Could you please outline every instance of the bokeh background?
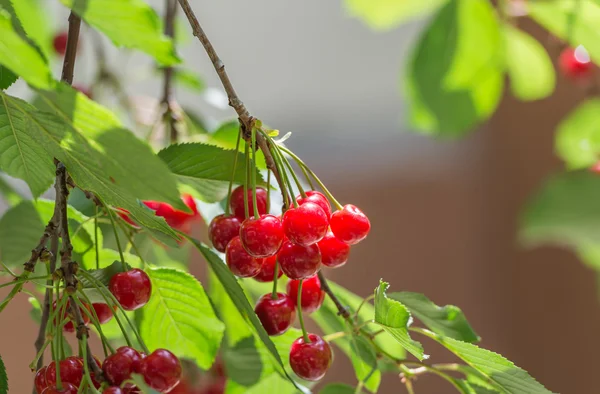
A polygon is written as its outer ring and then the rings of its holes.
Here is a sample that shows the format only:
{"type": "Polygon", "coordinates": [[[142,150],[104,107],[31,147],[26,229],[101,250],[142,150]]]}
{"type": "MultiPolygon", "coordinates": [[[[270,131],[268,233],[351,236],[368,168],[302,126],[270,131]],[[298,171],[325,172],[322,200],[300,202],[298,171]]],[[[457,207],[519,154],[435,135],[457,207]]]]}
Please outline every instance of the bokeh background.
{"type": "MultiPolygon", "coordinates": [[[[562,166],[553,153],[553,135],[557,122],[585,96],[583,90],[559,78],[555,95],[539,102],[523,103],[506,96],[492,120],[463,140],[439,140],[410,133],[404,123],[405,105],[401,98],[403,64],[424,22],[415,22],[384,33],[377,33],[347,15],[339,1],[306,0],[301,2],[220,0],[195,0],[191,2],[225,64],[239,94],[254,114],[283,132],[294,132],[288,144],[318,173],[340,201],[360,206],[369,216],[374,227],[368,240],[353,249],[350,261],[343,269],[326,272],[329,277],[360,295],[370,295],[381,278],[390,282],[392,291],[420,291],[439,304],[449,303],[460,306],[483,339],[482,344],[514,361],[556,393],[596,393],[597,350],[600,346],[600,309],[595,274],[578,262],[570,252],[554,248],[524,249],[517,240],[518,218],[525,203],[545,177],[562,166]]],[[[25,294],[9,305],[0,318],[0,350],[11,378],[11,393],[29,393],[33,376],[27,367],[33,356],[33,342],[38,330],[31,322],[25,294]]],[[[176,93],[179,102],[215,121],[230,118],[233,113],[224,105],[217,77],[201,47],[190,38],[182,42],[181,51],[188,67],[201,73],[208,88],[203,96],[180,90],[176,93]]],[[[110,49],[109,58],[134,96],[161,97],[160,80],[148,78],[149,59],[140,54],[126,55],[110,49]]],[[[84,86],[95,73],[89,31],[84,29],[81,55],[76,68],[76,83],[84,86]]],[[[326,380],[353,383],[355,379],[349,362],[340,354],[326,380]]],[[[445,393],[453,390],[436,376],[421,377],[414,386],[418,393],[445,393]]],[[[545,43],[553,59],[559,55],[544,31],[525,21],[521,26],[545,43]]],[[[58,32],[66,28],[67,12],[58,5],[48,6],[58,32]]],[[[423,341],[434,361],[453,361],[451,356],[432,342],[423,341]]],[[[395,375],[385,377],[380,393],[405,392],[395,375]]],[[[202,277],[205,265],[197,254],[192,255],[194,271],[202,277]]],[[[162,1],[149,1],[161,11],[162,1]]],[[[200,236],[204,230],[199,224],[195,231],[200,236]]],[[[12,91],[19,93],[24,87],[16,85],[12,91]]]]}

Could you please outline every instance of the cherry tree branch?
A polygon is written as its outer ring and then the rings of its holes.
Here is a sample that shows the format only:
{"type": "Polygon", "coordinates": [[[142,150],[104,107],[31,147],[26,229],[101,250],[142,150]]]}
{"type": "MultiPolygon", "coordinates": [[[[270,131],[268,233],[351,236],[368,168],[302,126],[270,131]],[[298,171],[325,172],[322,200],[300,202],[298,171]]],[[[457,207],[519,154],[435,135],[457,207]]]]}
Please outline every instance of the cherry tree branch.
{"type": "Polygon", "coordinates": [[[348,307],[343,305],[343,303],[339,300],[330,287],[321,269],[318,273],[318,277],[320,281],[322,290],[323,289],[334,303],[338,311],[338,315],[341,315],[344,319],[348,320],[352,319],[348,307]]]}
{"type": "Polygon", "coordinates": [[[69,17],[69,24],[67,44],[63,65],[61,80],[69,84],[72,84],[77,49],[81,23],[81,19],[72,11],[69,17]]]}
{"type": "MultiPolygon", "coordinates": [[[[169,134],[169,139],[171,143],[176,143],[178,139],[178,132],[176,124],[178,119],[175,108],[175,104],[172,95],[172,83],[175,71],[172,66],[166,66],[164,70],[163,97],[161,103],[164,108],[164,113],[163,118],[166,126],[168,126],[169,134]]],[[[164,20],[165,30],[164,29],[165,35],[173,39],[175,35],[175,19],[177,7],[177,0],[165,0],[166,7],[164,20]]]]}

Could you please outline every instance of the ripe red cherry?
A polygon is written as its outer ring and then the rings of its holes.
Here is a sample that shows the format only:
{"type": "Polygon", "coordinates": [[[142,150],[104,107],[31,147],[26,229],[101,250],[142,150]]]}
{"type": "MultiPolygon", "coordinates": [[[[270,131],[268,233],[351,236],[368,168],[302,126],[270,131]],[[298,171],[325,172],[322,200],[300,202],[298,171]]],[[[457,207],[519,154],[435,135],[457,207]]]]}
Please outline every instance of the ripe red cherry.
{"type": "Polygon", "coordinates": [[[347,203],[342,210],[335,211],[332,215],[330,221],[331,230],[336,237],[347,244],[352,245],[356,244],[365,238],[368,234],[370,230],[370,222],[368,218],[360,209],[353,205],[347,203]]]}
{"type": "Polygon", "coordinates": [[[347,244],[338,239],[330,230],[323,239],[318,244],[321,253],[323,265],[332,268],[343,266],[347,262],[350,252],[350,245],[347,244]]]}
{"type": "MultiPolygon", "coordinates": [[[[235,216],[242,220],[246,218],[245,214],[244,195],[244,186],[239,186],[234,189],[230,197],[230,207],[235,216]]],[[[257,187],[256,189],[258,213],[259,216],[267,213],[267,191],[261,187],[257,187]]],[[[249,217],[255,217],[253,201],[253,189],[249,187],[247,191],[249,208],[249,217]]]]}
{"type": "Polygon", "coordinates": [[[40,394],[48,385],[45,374],[46,374],[47,367],[45,366],[41,368],[40,368],[37,372],[34,379],[34,383],[37,393],[40,394]]]}
{"type": "MultiPolygon", "coordinates": [[[[61,321],[66,317],[68,320],[63,327],[63,330],[70,333],[75,332],[75,327],[73,322],[75,321],[75,317],[71,311],[70,300],[68,300],[60,316],[62,316],[61,321]]],[[[87,310],[87,314],[80,306],[80,310],[84,324],[87,325],[90,323],[90,318],[88,314],[90,312],[88,305],[84,304],[84,306],[87,310]]],[[[56,300],[53,304],[53,310],[55,310],[57,306],[56,300]]]]}
{"type": "Polygon", "coordinates": [[[258,219],[254,218],[247,218],[242,223],[240,231],[240,238],[244,247],[249,254],[255,257],[268,257],[276,254],[282,244],[284,235],[281,221],[277,216],[266,214],[260,216],[258,219]]]}
{"type": "Polygon", "coordinates": [[[312,190],[305,193],[307,197],[305,199],[300,195],[296,197],[296,201],[300,206],[306,202],[311,202],[316,204],[321,207],[326,214],[328,218],[331,216],[331,206],[326,196],[321,193],[317,191],[312,191],[312,190]]]}
{"type": "Polygon", "coordinates": [[[560,55],[559,62],[559,66],[563,74],[568,77],[574,79],[584,79],[590,76],[592,68],[592,64],[586,51],[582,47],[581,49],[565,48],[560,55]]]}
{"type": "Polygon", "coordinates": [[[59,389],[55,386],[50,386],[45,389],[40,393],[44,394],[77,394],[78,390],[78,388],[74,385],[70,383],[68,383],[62,382],[62,389],[59,389]]]}
{"type": "Polygon", "coordinates": [[[126,380],[131,378],[131,374],[139,372],[141,362],[142,358],[139,352],[132,348],[127,346],[122,346],[115,353],[107,357],[104,361],[102,368],[105,377],[111,384],[119,386],[126,380]]]}
{"type": "Polygon", "coordinates": [[[219,377],[219,378],[207,387],[201,392],[199,393],[204,394],[224,394],[225,392],[227,379],[224,377],[219,377]]]}
{"type": "MultiPolygon", "coordinates": [[[[317,274],[303,281],[301,299],[301,306],[303,313],[311,314],[320,308],[325,298],[325,293],[321,288],[321,284],[317,274]]],[[[287,293],[296,307],[299,284],[300,280],[289,280],[287,284],[287,293]]]]}
{"type": "MultiPolygon", "coordinates": [[[[275,267],[277,259],[277,255],[275,255],[264,259],[259,272],[256,276],[252,277],[259,282],[272,282],[274,278],[275,267]]],[[[280,268],[278,271],[278,279],[282,276],[283,272],[280,268]]]]}
{"type": "Polygon", "coordinates": [[[124,394],[120,387],[116,386],[110,386],[103,391],[102,394],[124,394]]]}
{"type": "Polygon", "coordinates": [[[109,289],[125,310],[132,311],[144,306],[150,298],[151,294],[151,283],[150,279],[146,273],[139,269],[134,269],[129,271],[116,274],[112,277],[109,283],[109,289]]]}
{"type": "Polygon", "coordinates": [[[140,366],[140,372],[143,376],[146,383],[152,388],[163,393],[168,392],[178,384],[181,378],[182,372],[182,368],[178,358],[174,354],[167,350],[163,349],[157,349],[141,361],[140,366]]]}
{"type": "Polygon", "coordinates": [[[237,236],[231,240],[227,246],[226,251],[226,262],[232,273],[237,276],[242,277],[254,277],[259,273],[264,259],[254,257],[247,253],[247,251],[243,248],[241,240],[239,236],[237,236]]]}
{"type": "Polygon", "coordinates": [[[107,305],[108,304],[102,303],[93,303],[92,306],[95,312],[97,317],[100,324],[104,324],[111,320],[113,316],[113,310],[116,311],[116,306],[112,308],[107,305]]]}
{"type": "Polygon", "coordinates": [[[329,221],[327,215],[319,205],[311,202],[305,202],[297,208],[293,207],[289,209],[284,213],[282,221],[285,234],[289,240],[297,244],[306,246],[314,244],[318,242],[326,235],[329,225],[329,221]]]}
{"type": "Polygon", "coordinates": [[[118,216],[131,226],[136,229],[140,229],[141,227],[131,219],[129,211],[123,208],[115,208],[116,212],[118,216]]]}
{"type": "Polygon", "coordinates": [[[184,202],[192,211],[191,213],[176,209],[168,203],[155,201],[143,201],[143,203],[151,209],[155,211],[156,216],[163,217],[170,226],[183,231],[186,229],[186,224],[191,220],[198,216],[198,211],[194,200],[192,196],[188,194],[185,194],[181,197],[184,202]]]}
{"type": "Polygon", "coordinates": [[[309,246],[298,245],[286,240],[283,244],[278,254],[278,259],[281,270],[291,279],[304,279],[315,275],[321,267],[321,256],[318,245],[314,244],[309,246]]]}
{"type": "Polygon", "coordinates": [[[271,292],[260,297],[255,306],[255,312],[266,331],[271,336],[281,335],[286,332],[293,323],[295,318],[295,306],[292,300],[285,294],[281,293],[277,293],[277,298],[273,300],[271,292]]]}
{"type": "Polygon", "coordinates": [[[225,252],[227,245],[235,236],[239,235],[241,223],[239,219],[235,216],[227,216],[223,214],[215,217],[211,222],[208,230],[209,238],[213,246],[220,252],[225,252]]]}
{"type": "Polygon", "coordinates": [[[67,46],[68,37],[68,33],[66,32],[61,32],[56,35],[53,40],[53,47],[57,54],[61,55],[65,55],[67,46]]]}
{"type": "MultiPolygon", "coordinates": [[[[77,387],[81,384],[84,369],[83,364],[78,357],[72,356],[60,361],[60,373],[61,381],[64,386],[65,382],[70,383],[77,387]]],[[[52,361],[46,370],[46,380],[49,385],[56,385],[56,365],[54,361],[52,361]]]]}
{"type": "Polygon", "coordinates": [[[294,341],[291,347],[289,358],[291,368],[300,378],[311,381],[318,381],[324,376],[330,366],[332,359],[332,352],[330,347],[320,336],[313,334],[308,334],[311,343],[305,343],[304,338],[301,337],[294,341]]]}

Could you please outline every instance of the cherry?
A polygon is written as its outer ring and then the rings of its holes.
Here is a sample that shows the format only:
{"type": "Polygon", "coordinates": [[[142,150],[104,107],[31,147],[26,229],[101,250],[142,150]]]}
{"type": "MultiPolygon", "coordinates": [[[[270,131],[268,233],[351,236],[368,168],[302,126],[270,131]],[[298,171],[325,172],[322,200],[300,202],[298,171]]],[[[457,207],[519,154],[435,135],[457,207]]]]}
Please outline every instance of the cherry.
{"type": "Polygon", "coordinates": [[[62,389],[59,389],[55,386],[50,386],[43,390],[41,394],[77,394],[78,390],[78,388],[74,385],[70,383],[68,383],[62,382],[62,389]]]}
{"type": "Polygon", "coordinates": [[[331,216],[331,206],[327,197],[323,194],[317,191],[310,191],[306,191],[305,193],[307,197],[305,199],[300,195],[296,197],[296,201],[300,206],[306,202],[311,202],[316,204],[321,207],[326,214],[328,218],[331,216]]]}
{"type": "MultiPolygon", "coordinates": [[[[275,267],[277,259],[277,255],[275,255],[264,259],[259,272],[256,276],[252,277],[259,282],[272,282],[274,278],[275,267]]],[[[278,278],[282,276],[283,272],[280,268],[278,271],[278,278]]]]}
{"type": "Polygon", "coordinates": [[[110,386],[103,391],[102,394],[124,394],[120,387],[116,386],[110,386]]]}
{"type": "Polygon", "coordinates": [[[212,383],[201,392],[201,394],[224,394],[226,389],[226,385],[227,379],[224,377],[219,377],[216,381],[212,383]]]}
{"type": "Polygon", "coordinates": [[[139,371],[142,358],[139,352],[132,348],[127,346],[124,346],[117,349],[115,353],[107,357],[104,361],[102,368],[105,377],[111,384],[119,386],[126,380],[131,378],[131,373],[138,373],[139,371]]]}
{"type": "Polygon", "coordinates": [[[140,366],[140,372],[143,376],[146,383],[152,388],[163,393],[168,392],[178,384],[181,378],[182,372],[182,368],[178,358],[174,354],[167,350],[163,349],[157,349],[141,361],[140,366]]]}
{"type": "Polygon", "coordinates": [[[258,299],[255,308],[255,312],[261,322],[267,333],[271,336],[281,335],[287,331],[293,323],[295,318],[295,306],[292,300],[285,294],[281,293],[277,293],[277,298],[273,299],[271,293],[264,295],[258,299]]]}
{"type": "Polygon", "coordinates": [[[592,64],[586,51],[581,46],[581,49],[565,48],[560,55],[559,60],[559,66],[563,74],[568,77],[577,80],[585,79],[590,75],[592,68],[592,64]]]}
{"type": "Polygon", "coordinates": [[[65,55],[67,46],[68,37],[68,33],[66,32],[62,32],[55,35],[55,36],[53,40],[53,47],[57,54],[61,55],[65,55]]]}
{"type": "MultiPolygon", "coordinates": [[[[321,284],[317,275],[316,275],[304,280],[302,284],[301,305],[302,311],[309,314],[314,312],[320,308],[325,298],[325,293],[321,288],[321,284]]],[[[296,307],[299,284],[300,280],[290,280],[287,284],[287,293],[296,307]]]]}
{"type": "MultiPolygon", "coordinates": [[[[242,220],[246,219],[244,200],[244,186],[239,186],[233,190],[230,197],[230,207],[235,216],[242,220]]],[[[256,190],[257,201],[258,215],[262,215],[267,213],[267,201],[268,197],[267,192],[263,187],[257,187],[256,190]]],[[[253,201],[253,192],[252,188],[248,188],[247,193],[248,197],[249,217],[255,217],[253,201]]]]}
{"type": "Polygon", "coordinates": [[[40,394],[47,386],[48,388],[48,383],[45,376],[47,368],[45,365],[44,367],[40,368],[37,372],[34,379],[34,383],[37,393],[40,394]]]}
{"type": "Polygon", "coordinates": [[[223,214],[215,217],[211,222],[208,230],[209,238],[213,246],[220,252],[225,252],[227,245],[233,238],[239,234],[241,223],[239,219],[235,216],[227,216],[223,214]]]}
{"type": "Polygon", "coordinates": [[[141,227],[139,226],[131,219],[129,211],[123,208],[115,208],[116,212],[118,216],[131,226],[136,229],[140,229],[141,227]]]}
{"type": "Polygon", "coordinates": [[[320,268],[321,264],[321,255],[318,246],[315,244],[307,246],[298,245],[285,240],[277,256],[282,271],[291,279],[304,279],[316,274],[320,268]]]}
{"type": "Polygon", "coordinates": [[[110,280],[109,285],[109,289],[125,310],[132,311],[144,306],[150,298],[152,288],[150,279],[146,273],[139,269],[134,269],[129,271],[115,274],[110,280]]]}
{"type": "Polygon", "coordinates": [[[289,240],[297,244],[306,246],[314,244],[318,242],[326,235],[329,224],[328,218],[326,214],[320,206],[312,202],[308,201],[297,207],[292,207],[285,212],[282,220],[285,233],[289,240]]]}
{"type": "Polygon", "coordinates": [[[331,268],[336,268],[342,266],[347,262],[350,252],[350,245],[347,244],[338,239],[330,230],[323,239],[318,244],[321,253],[323,266],[324,265],[331,268]]]}
{"type": "MultiPolygon", "coordinates": [[[[62,318],[60,320],[62,321],[65,317],[69,319],[63,327],[63,330],[70,333],[75,332],[75,327],[73,321],[75,320],[75,316],[71,313],[70,298],[66,304],[61,314],[62,318]]],[[[88,311],[84,311],[84,309],[80,307],[81,316],[85,325],[88,325],[90,322],[90,318],[88,314],[89,312],[89,305],[83,304],[88,311]]],[[[53,310],[56,310],[57,303],[56,300],[53,304],[53,310]]]]}
{"type": "Polygon", "coordinates": [[[254,257],[247,253],[242,244],[240,237],[236,236],[228,243],[226,250],[226,262],[233,274],[240,277],[252,277],[257,275],[262,267],[263,259],[254,257]]]}
{"type": "Polygon", "coordinates": [[[244,247],[249,254],[255,257],[268,257],[276,254],[282,244],[284,235],[281,221],[277,216],[266,214],[256,218],[247,218],[242,223],[240,231],[240,238],[244,247]]]}
{"type": "Polygon", "coordinates": [[[98,320],[100,324],[104,324],[111,320],[113,316],[113,311],[117,312],[116,311],[117,308],[116,305],[112,308],[107,305],[108,304],[102,303],[93,303],[92,306],[98,318],[98,320]]]}
{"type": "Polygon", "coordinates": [[[332,352],[330,346],[320,336],[313,334],[307,334],[311,343],[305,343],[304,338],[301,337],[294,341],[291,347],[289,358],[291,368],[300,378],[311,381],[318,381],[324,376],[330,366],[332,359],[332,352]]]}
{"type": "Polygon", "coordinates": [[[181,230],[185,230],[186,224],[191,220],[198,216],[198,211],[194,200],[192,196],[188,194],[185,194],[181,197],[184,202],[192,211],[191,213],[176,209],[174,207],[167,203],[155,201],[142,201],[146,206],[155,211],[156,216],[163,217],[171,227],[181,230]]]}
{"type": "MultiPolygon", "coordinates": [[[[90,376],[95,387],[95,388],[99,388],[101,386],[101,382],[98,381],[96,376],[94,375],[93,371],[90,370],[90,376]]],[[[99,370],[103,369],[102,368],[102,364],[99,359],[95,356],[93,356],[94,361],[98,367],[99,370]]],[[[83,360],[80,356],[79,359],[80,361],[83,365],[83,360]]]]}
{"type": "MultiPolygon", "coordinates": [[[[78,357],[72,356],[60,361],[60,373],[61,381],[64,386],[65,382],[70,383],[77,387],[80,385],[83,377],[83,364],[78,357]]],[[[49,385],[56,384],[56,365],[53,360],[46,369],[46,380],[49,385]]]]}
{"type": "Polygon", "coordinates": [[[368,218],[360,209],[353,205],[347,204],[342,209],[337,211],[332,214],[330,221],[331,230],[337,238],[347,244],[352,245],[356,244],[366,238],[370,230],[370,223],[368,218]]]}

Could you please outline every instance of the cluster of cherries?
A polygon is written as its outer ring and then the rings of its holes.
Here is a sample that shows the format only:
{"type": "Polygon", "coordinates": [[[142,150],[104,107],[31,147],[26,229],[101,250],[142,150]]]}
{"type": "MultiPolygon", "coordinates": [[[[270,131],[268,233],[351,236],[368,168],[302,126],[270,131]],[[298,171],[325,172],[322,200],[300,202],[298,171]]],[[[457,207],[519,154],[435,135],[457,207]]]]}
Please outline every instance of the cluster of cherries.
{"type": "MultiPolygon", "coordinates": [[[[255,192],[249,188],[244,199],[244,186],[239,186],[231,193],[230,202],[231,215],[220,215],[214,218],[209,226],[209,237],[215,249],[225,253],[227,264],[232,272],[239,277],[252,278],[262,282],[274,281],[276,268],[280,266],[277,277],[284,273],[290,280],[287,286],[287,293],[266,294],[259,298],[255,307],[255,312],[269,335],[281,335],[293,325],[296,315],[295,308],[300,307],[303,313],[312,313],[320,307],[325,296],[317,274],[323,265],[332,268],[340,267],[347,262],[351,246],[363,240],[370,230],[370,222],[364,213],[354,205],[348,205],[332,213],[329,200],[319,191],[309,191],[297,197],[296,204],[285,211],[281,218],[267,213],[267,191],[259,186],[255,192]],[[298,290],[302,281],[301,305],[297,305],[298,290]],[[249,214],[246,218],[245,200],[248,201],[249,214]],[[254,193],[256,197],[257,215],[254,211],[254,193]]],[[[305,380],[316,381],[323,377],[331,363],[332,353],[328,344],[316,334],[308,334],[306,342],[303,335],[292,344],[290,355],[290,364],[295,373],[305,380]]]]}

